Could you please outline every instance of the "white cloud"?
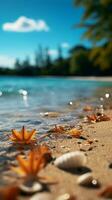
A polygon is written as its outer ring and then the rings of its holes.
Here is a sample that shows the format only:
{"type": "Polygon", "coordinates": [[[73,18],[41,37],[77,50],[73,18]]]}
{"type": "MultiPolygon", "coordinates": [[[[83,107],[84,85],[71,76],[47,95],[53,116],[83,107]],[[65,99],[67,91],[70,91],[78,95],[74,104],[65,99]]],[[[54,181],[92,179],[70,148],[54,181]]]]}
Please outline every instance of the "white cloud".
{"type": "Polygon", "coordinates": [[[69,48],[70,47],[69,43],[65,42],[64,41],[61,45],[62,48],[69,48]]]}
{"type": "Polygon", "coordinates": [[[15,22],[10,22],[4,23],[2,27],[4,31],[8,31],[19,32],[29,32],[36,31],[38,32],[43,31],[48,32],[50,29],[44,20],[40,20],[42,19],[36,21],[36,20],[28,18],[24,16],[19,17],[15,22]]]}
{"type": "Polygon", "coordinates": [[[58,54],[58,50],[54,49],[50,49],[48,52],[49,55],[53,56],[57,56],[58,54]]]}
{"type": "Polygon", "coordinates": [[[0,66],[3,67],[11,67],[12,68],[15,62],[15,59],[12,57],[5,55],[0,55],[0,66]]]}

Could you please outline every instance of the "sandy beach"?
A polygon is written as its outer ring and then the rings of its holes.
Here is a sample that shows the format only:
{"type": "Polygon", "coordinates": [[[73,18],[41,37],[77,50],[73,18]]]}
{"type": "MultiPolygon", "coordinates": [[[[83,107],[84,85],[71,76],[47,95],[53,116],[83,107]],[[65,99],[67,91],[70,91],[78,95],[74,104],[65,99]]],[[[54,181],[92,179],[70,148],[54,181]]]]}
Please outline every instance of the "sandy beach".
{"type": "MultiPolygon", "coordinates": [[[[17,199],[32,199],[33,197],[36,199],[40,199],[39,194],[43,200],[47,199],[56,200],[67,200],[71,199],[67,197],[68,194],[75,196],[73,199],[82,200],[95,200],[102,199],[98,197],[99,191],[106,186],[111,185],[112,173],[112,168],[110,167],[112,162],[112,155],[111,157],[112,147],[111,137],[112,133],[112,120],[109,121],[100,122],[94,123],[86,123],[80,122],[80,127],[81,125],[83,131],[82,134],[83,138],[74,138],[70,137],[62,138],[64,137],[58,138],[59,137],[49,140],[45,141],[51,150],[53,159],[54,160],[61,155],[69,152],[76,151],[81,151],[86,155],[87,159],[87,163],[81,171],[74,170],[63,170],[56,167],[52,162],[47,165],[47,167],[40,172],[41,175],[49,177],[51,180],[56,182],[56,184],[51,184],[49,187],[49,191],[45,191],[37,193],[32,196],[21,196],[17,199]],[[94,188],[86,187],[78,185],[77,181],[79,176],[88,172],[92,172],[94,177],[100,183],[100,188],[94,188]],[[92,141],[89,144],[88,141],[92,141]]],[[[8,166],[15,163],[15,158],[18,153],[19,155],[19,150],[15,149],[15,150],[11,147],[11,143],[7,141],[9,134],[8,132],[4,137],[4,142],[2,137],[1,148],[1,175],[0,184],[1,186],[15,183],[19,183],[17,179],[10,170],[8,166]]],[[[106,115],[111,116],[112,111],[108,111],[106,115]]],[[[44,139],[41,143],[45,143],[44,139]]]]}
{"type": "MultiPolygon", "coordinates": [[[[54,142],[55,150],[54,148],[53,153],[57,156],[60,154],[67,153],[65,152],[71,151],[80,150],[84,151],[87,156],[87,164],[88,170],[91,170],[95,177],[99,180],[101,184],[101,188],[111,184],[112,174],[112,169],[108,167],[111,162],[112,164],[112,155],[111,157],[112,147],[111,139],[112,131],[112,122],[110,121],[108,122],[100,122],[95,124],[89,125],[85,125],[83,126],[85,135],[85,137],[89,138],[89,139],[94,141],[92,145],[91,143],[91,149],[90,146],[85,146],[85,141],[81,141],[80,139],[73,138],[75,139],[69,139],[65,141],[59,141],[54,142]]],[[[78,200],[95,200],[100,199],[102,198],[98,198],[97,194],[100,189],[93,189],[86,187],[79,186],[77,183],[77,180],[80,175],[80,173],[74,172],[66,172],[62,170],[58,169],[53,166],[52,168],[51,164],[48,168],[48,172],[53,175],[54,179],[60,182],[54,187],[52,187],[52,191],[56,196],[61,194],[68,193],[76,195],[78,200]]]]}

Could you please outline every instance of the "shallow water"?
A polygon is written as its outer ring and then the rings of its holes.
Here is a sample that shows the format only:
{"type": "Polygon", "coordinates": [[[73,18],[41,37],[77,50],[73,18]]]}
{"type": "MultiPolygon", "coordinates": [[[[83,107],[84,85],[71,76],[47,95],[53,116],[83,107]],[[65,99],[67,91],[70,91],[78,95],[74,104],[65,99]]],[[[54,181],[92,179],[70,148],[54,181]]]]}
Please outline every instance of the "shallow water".
{"type": "Polygon", "coordinates": [[[103,97],[105,98],[105,93],[112,93],[112,81],[108,82],[103,81],[83,80],[78,79],[78,80],[67,78],[56,78],[20,77],[0,77],[0,130],[2,131],[9,130],[13,128],[17,128],[19,129],[24,125],[28,127],[33,127],[38,129],[44,132],[48,129],[49,125],[60,123],[65,123],[69,122],[76,121],[80,112],[80,111],[85,104],[100,104],[100,98],[103,97]],[[52,112],[56,111],[61,113],[56,117],[44,117],[44,112],[52,112]]]}

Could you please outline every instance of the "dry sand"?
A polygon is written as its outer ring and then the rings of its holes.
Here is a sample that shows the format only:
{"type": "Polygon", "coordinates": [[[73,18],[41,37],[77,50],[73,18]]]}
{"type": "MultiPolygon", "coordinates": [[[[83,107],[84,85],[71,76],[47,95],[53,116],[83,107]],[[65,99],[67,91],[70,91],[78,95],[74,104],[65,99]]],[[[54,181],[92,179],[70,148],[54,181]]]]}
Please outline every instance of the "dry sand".
{"type": "MultiPolygon", "coordinates": [[[[51,148],[53,155],[53,157],[57,157],[62,154],[73,151],[77,150],[81,150],[82,151],[86,154],[87,158],[87,165],[88,169],[92,171],[95,177],[99,180],[101,184],[101,188],[108,185],[112,183],[112,169],[108,167],[111,162],[112,164],[112,121],[108,121],[106,122],[100,122],[93,124],[83,124],[83,136],[94,142],[90,145],[85,145],[87,141],[82,139],[74,138],[68,138],[62,139],[64,138],[49,141],[48,143],[51,148]]],[[[66,171],[59,169],[52,164],[50,163],[41,173],[45,175],[50,176],[52,180],[57,181],[57,184],[49,186],[50,191],[49,194],[52,195],[52,200],[58,200],[58,198],[61,195],[68,193],[75,195],[77,200],[95,200],[102,199],[97,197],[97,194],[100,189],[95,189],[79,186],[77,183],[77,179],[80,175],[83,172],[79,173],[75,172],[77,171],[66,171]]],[[[41,199],[46,200],[50,199],[51,198],[46,196],[46,198],[44,197],[41,199]]],[[[29,199],[32,197],[28,197],[24,199],[29,199]]],[[[60,200],[67,200],[65,199],[59,199],[60,200]]],[[[3,174],[1,174],[2,178],[3,174]]]]}
{"type": "MultiPolygon", "coordinates": [[[[112,135],[112,121],[107,121],[109,122],[100,122],[95,124],[87,125],[83,125],[84,133],[85,137],[89,138],[91,140],[96,140],[92,144],[87,146],[85,145],[86,141],[84,140],[74,138],[74,139],[59,140],[52,142],[52,146],[56,147],[54,148],[53,152],[56,157],[60,154],[62,154],[69,151],[73,151],[82,149],[85,153],[87,156],[87,166],[93,173],[95,177],[99,180],[101,184],[101,188],[108,185],[112,183],[111,181],[112,179],[112,169],[108,167],[111,162],[112,164],[112,139],[111,141],[112,135]],[[81,141],[81,144],[77,144],[80,143],[81,141]]],[[[57,196],[61,194],[68,193],[74,194],[76,195],[78,200],[95,200],[102,199],[97,197],[97,192],[98,194],[99,189],[92,189],[80,186],[79,187],[77,183],[77,179],[80,175],[75,172],[73,173],[64,171],[53,166],[49,165],[46,170],[47,174],[53,176],[54,180],[58,180],[58,184],[54,186],[52,186],[52,192],[57,196]]]]}

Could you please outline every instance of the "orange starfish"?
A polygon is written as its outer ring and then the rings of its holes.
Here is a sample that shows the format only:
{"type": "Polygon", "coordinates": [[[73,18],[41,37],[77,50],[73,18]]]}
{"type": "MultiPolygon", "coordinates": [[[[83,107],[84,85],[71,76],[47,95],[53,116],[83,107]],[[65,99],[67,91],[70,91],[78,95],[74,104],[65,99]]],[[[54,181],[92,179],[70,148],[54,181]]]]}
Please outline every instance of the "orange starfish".
{"type": "Polygon", "coordinates": [[[59,125],[55,125],[55,127],[49,131],[56,133],[61,133],[65,131],[64,127],[59,125]]]}
{"type": "Polygon", "coordinates": [[[46,166],[49,160],[47,159],[51,157],[51,153],[49,149],[46,145],[43,145],[39,147],[36,149],[32,149],[34,150],[30,151],[26,159],[21,155],[17,156],[17,160],[18,160],[20,166],[18,167],[12,167],[12,170],[21,175],[28,178],[35,178],[33,179],[37,178],[37,175],[40,170],[46,166]]]}
{"type": "Polygon", "coordinates": [[[45,143],[44,145],[40,145],[37,149],[34,150],[37,151],[37,154],[43,155],[47,162],[48,161],[49,162],[52,158],[51,152],[49,148],[45,143]]]}
{"type": "Polygon", "coordinates": [[[82,130],[76,129],[77,128],[73,128],[71,129],[66,132],[67,134],[72,136],[73,137],[79,138],[81,136],[82,130]]]}
{"type": "Polygon", "coordinates": [[[23,129],[22,127],[21,131],[19,131],[12,129],[12,136],[10,138],[12,141],[20,144],[30,144],[34,142],[35,142],[34,136],[36,133],[36,129],[34,129],[31,131],[27,131],[25,127],[23,125],[23,129]]]}
{"type": "Polygon", "coordinates": [[[97,123],[95,122],[108,121],[112,119],[108,116],[104,114],[102,115],[98,113],[97,114],[87,115],[87,118],[88,122],[97,123]]]}
{"type": "Polygon", "coordinates": [[[87,118],[88,122],[95,123],[97,120],[97,116],[94,114],[90,115],[87,115],[87,118]]]}

